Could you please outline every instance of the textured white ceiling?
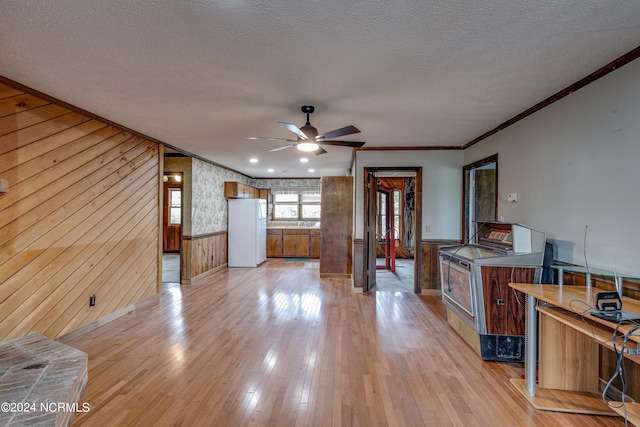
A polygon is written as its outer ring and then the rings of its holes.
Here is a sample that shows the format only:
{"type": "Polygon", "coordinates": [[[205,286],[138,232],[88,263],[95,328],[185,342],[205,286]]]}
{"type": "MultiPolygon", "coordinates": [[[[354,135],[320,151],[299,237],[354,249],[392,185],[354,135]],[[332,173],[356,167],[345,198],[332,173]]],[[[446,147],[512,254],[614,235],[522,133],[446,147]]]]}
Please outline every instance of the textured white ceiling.
{"type": "Polygon", "coordinates": [[[460,146],[640,45],[640,0],[561,0],[339,1],[151,0],[123,1],[103,0],[3,1],[0,17],[0,74],[4,76],[181,149],[255,177],[300,177],[345,174],[351,162],[351,148],[327,147],[325,156],[312,156],[306,166],[298,161],[302,154],[293,148],[271,153],[265,151],[283,144],[278,142],[244,140],[249,136],[294,137],[276,122],[305,123],[299,106],[309,103],[317,108],[310,121],[321,133],[351,124],[361,129],[362,133],[341,139],[367,141],[366,147],[418,146],[460,146]],[[249,164],[248,157],[259,157],[258,164],[249,164]]]}

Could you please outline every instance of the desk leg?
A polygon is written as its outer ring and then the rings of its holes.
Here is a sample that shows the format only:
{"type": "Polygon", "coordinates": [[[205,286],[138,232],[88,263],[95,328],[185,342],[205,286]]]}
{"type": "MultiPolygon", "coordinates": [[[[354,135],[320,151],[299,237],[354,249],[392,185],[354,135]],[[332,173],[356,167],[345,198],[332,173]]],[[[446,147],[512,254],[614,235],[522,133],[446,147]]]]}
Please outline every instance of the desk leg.
{"type": "Polygon", "coordinates": [[[540,314],[536,307],[538,299],[527,293],[525,311],[525,379],[512,378],[511,382],[516,388],[536,409],[561,412],[618,416],[602,399],[598,389],[598,364],[599,348],[598,344],[589,333],[585,333],[569,324],[563,322],[562,317],[556,318],[547,313],[540,314]],[[538,356],[540,363],[540,371],[537,370],[538,356]],[[539,373],[539,382],[535,379],[539,373]],[[538,331],[538,317],[540,322],[538,331]]]}
{"type": "Polygon", "coordinates": [[[563,285],[564,274],[564,270],[562,268],[558,268],[558,286],[562,287],[563,285]]]}
{"type": "Polygon", "coordinates": [[[537,300],[533,295],[527,295],[526,302],[526,308],[525,317],[526,319],[525,330],[525,387],[529,396],[535,396],[536,392],[536,379],[537,357],[538,338],[537,335],[537,312],[536,308],[537,300]]]}

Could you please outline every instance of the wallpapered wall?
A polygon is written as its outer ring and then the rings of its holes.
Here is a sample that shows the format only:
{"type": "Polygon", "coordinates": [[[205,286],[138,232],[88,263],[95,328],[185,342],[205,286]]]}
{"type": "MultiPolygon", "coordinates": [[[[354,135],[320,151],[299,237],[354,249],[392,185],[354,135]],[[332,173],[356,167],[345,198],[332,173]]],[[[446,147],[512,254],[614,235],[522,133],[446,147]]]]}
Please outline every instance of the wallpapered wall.
{"type": "Polygon", "coordinates": [[[320,188],[321,179],[254,179],[252,185],[259,188],[282,189],[285,189],[289,188],[293,189],[304,188],[320,188]]]}
{"type": "Polygon", "coordinates": [[[251,185],[251,180],[243,175],[198,159],[194,158],[192,164],[192,190],[191,235],[195,236],[223,231],[227,231],[227,204],[224,194],[224,181],[235,181],[251,185]]]}
{"type": "Polygon", "coordinates": [[[183,228],[183,235],[193,237],[227,230],[227,202],[224,196],[224,181],[231,181],[239,182],[259,188],[281,189],[320,188],[320,179],[252,179],[246,176],[222,167],[195,158],[185,157],[165,157],[164,167],[165,173],[176,172],[182,172],[184,177],[183,186],[184,219],[183,228]]]}

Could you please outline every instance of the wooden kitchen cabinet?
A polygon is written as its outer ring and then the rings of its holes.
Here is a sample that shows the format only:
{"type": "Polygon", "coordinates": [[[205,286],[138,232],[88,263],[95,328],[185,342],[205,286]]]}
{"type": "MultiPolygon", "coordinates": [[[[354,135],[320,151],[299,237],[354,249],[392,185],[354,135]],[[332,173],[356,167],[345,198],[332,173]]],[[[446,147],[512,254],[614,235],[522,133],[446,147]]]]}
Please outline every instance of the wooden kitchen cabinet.
{"type": "Polygon", "coordinates": [[[283,257],[283,250],[282,229],[267,229],[267,257],[283,257]]]}
{"type": "Polygon", "coordinates": [[[310,229],[310,238],[309,257],[314,258],[320,258],[320,229],[310,229]]]}
{"type": "Polygon", "coordinates": [[[309,257],[309,229],[283,229],[283,256],[288,257],[309,257]]]}
{"type": "Polygon", "coordinates": [[[318,258],[320,253],[320,230],[304,228],[287,228],[281,229],[275,228],[271,228],[267,230],[267,257],[288,257],[311,258],[318,258]]]}
{"type": "Polygon", "coordinates": [[[257,199],[259,198],[267,200],[268,199],[269,189],[260,189],[241,183],[233,181],[226,181],[224,184],[224,194],[225,198],[248,198],[257,199]]]}

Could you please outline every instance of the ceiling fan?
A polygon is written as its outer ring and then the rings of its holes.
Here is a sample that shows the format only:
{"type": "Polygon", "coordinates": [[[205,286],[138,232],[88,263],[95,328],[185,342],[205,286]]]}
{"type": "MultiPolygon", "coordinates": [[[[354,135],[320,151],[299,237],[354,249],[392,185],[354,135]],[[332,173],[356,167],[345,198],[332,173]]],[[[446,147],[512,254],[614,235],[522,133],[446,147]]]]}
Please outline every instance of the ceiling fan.
{"type": "Polygon", "coordinates": [[[298,128],[295,124],[280,122],[278,123],[297,135],[297,140],[281,138],[261,137],[248,137],[249,140],[266,140],[291,142],[291,144],[286,145],[268,150],[268,152],[278,151],[295,146],[298,150],[306,152],[313,152],[317,155],[323,154],[327,152],[319,145],[329,145],[351,147],[355,148],[364,146],[365,142],[345,141],[334,140],[332,139],[361,132],[361,131],[352,125],[330,131],[319,135],[317,129],[310,124],[309,117],[314,111],[314,106],[305,105],[301,107],[302,112],[306,115],[306,123],[302,128],[298,128]]]}

